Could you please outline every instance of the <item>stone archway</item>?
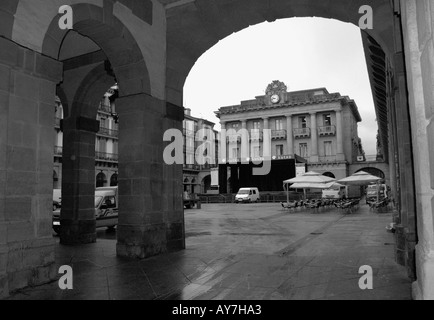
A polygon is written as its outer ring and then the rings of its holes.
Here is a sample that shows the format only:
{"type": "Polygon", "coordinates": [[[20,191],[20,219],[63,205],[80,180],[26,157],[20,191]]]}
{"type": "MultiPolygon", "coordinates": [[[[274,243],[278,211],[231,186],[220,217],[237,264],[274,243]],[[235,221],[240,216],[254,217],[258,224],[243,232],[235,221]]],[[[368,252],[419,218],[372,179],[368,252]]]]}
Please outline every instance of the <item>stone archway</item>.
{"type": "Polygon", "coordinates": [[[323,175],[331,178],[335,178],[335,175],[331,172],[326,172],[324,173],[323,174],[323,175]]]}

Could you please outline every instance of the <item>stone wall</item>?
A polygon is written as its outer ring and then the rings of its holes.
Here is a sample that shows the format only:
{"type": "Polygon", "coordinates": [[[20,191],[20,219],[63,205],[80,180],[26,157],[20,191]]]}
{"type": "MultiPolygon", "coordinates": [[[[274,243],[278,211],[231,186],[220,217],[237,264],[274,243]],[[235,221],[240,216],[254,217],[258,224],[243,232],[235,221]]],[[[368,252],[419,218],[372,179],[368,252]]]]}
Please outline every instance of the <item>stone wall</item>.
{"type": "Polygon", "coordinates": [[[433,221],[434,203],[434,98],[434,39],[433,35],[434,27],[434,6],[431,0],[402,0],[401,6],[407,73],[411,122],[413,129],[412,135],[416,193],[417,202],[417,228],[418,242],[416,246],[416,271],[417,279],[413,284],[413,298],[418,299],[434,299],[434,225],[433,221]]]}
{"type": "Polygon", "coordinates": [[[20,288],[49,282],[56,274],[54,267],[54,243],[51,233],[53,159],[53,115],[55,84],[60,81],[62,73],[62,64],[33,51],[22,47],[7,39],[0,38],[0,100],[0,297],[6,296],[11,292],[20,288]]]}

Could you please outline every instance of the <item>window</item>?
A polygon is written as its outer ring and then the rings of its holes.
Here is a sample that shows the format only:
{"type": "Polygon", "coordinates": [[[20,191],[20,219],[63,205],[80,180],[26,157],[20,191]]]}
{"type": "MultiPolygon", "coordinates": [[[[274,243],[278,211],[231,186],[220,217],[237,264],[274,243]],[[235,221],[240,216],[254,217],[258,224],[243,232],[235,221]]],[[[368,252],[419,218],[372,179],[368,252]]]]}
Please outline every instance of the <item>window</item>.
{"type": "Polygon", "coordinates": [[[325,141],[324,144],[324,152],[325,156],[331,156],[332,154],[332,142],[330,141],[325,141]]]}
{"type": "Polygon", "coordinates": [[[253,124],[253,129],[261,129],[261,125],[260,121],[254,121],[253,124]]]}
{"type": "Polygon", "coordinates": [[[261,147],[259,146],[255,146],[253,149],[253,157],[255,158],[260,157],[261,149],[261,147]]]}
{"type": "Polygon", "coordinates": [[[299,117],[299,122],[300,128],[305,128],[307,127],[307,123],[306,116],[303,116],[299,117]]]}
{"type": "Polygon", "coordinates": [[[106,120],[108,119],[104,118],[101,118],[100,121],[100,127],[105,128],[107,128],[107,125],[106,120]]]}
{"type": "Polygon", "coordinates": [[[240,153],[239,155],[240,149],[238,148],[232,148],[232,159],[236,159],[240,157],[240,153]]]}
{"type": "Polygon", "coordinates": [[[304,158],[309,156],[308,155],[307,143],[301,143],[300,142],[299,147],[300,156],[304,158]]]}
{"type": "Polygon", "coordinates": [[[323,116],[324,122],[324,126],[329,126],[333,125],[331,123],[331,116],[330,114],[326,114],[323,116]]]}
{"type": "Polygon", "coordinates": [[[282,156],[283,154],[283,145],[276,145],[276,155],[278,156],[282,156]]]}
{"type": "Polygon", "coordinates": [[[107,140],[104,138],[100,139],[99,138],[98,149],[97,151],[102,153],[106,153],[107,147],[107,140]]]}
{"type": "Polygon", "coordinates": [[[275,130],[283,130],[283,120],[281,119],[276,119],[275,122],[275,130]]]}

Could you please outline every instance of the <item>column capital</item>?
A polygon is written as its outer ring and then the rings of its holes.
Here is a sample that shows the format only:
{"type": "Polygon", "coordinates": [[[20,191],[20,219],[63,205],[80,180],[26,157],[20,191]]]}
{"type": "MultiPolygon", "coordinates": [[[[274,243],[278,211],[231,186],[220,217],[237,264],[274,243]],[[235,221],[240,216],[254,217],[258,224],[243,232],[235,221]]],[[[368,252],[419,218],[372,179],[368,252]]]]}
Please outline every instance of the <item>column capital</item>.
{"type": "Polygon", "coordinates": [[[319,112],[315,111],[311,111],[313,112],[309,112],[309,114],[312,116],[314,116],[319,112]]]}

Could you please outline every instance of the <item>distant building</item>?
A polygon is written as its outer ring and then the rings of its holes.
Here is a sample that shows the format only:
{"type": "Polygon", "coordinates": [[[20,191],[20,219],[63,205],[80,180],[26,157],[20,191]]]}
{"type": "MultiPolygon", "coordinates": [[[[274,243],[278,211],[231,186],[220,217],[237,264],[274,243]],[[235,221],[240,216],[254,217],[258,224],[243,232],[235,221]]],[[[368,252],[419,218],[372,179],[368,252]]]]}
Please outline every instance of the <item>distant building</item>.
{"type": "MultiPolygon", "coordinates": [[[[97,120],[100,121],[100,129],[96,136],[95,152],[95,179],[96,187],[117,186],[118,182],[118,119],[115,110],[115,104],[111,98],[117,91],[111,88],[104,96],[101,101],[98,109],[97,120]]],[[[53,189],[60,189],[62,186],[62,162],[63,140],[63,133],[61,129],[61,121],[64,117],[63,110],[60,100],[56,98],[55,115],[55,127],[54,160],[53,183],[53,189]]]]}
{"type": "MultiPolygon", "coordinates": [[[[285,84],[279,81],[274,81],[266,88],[266,94],[258,96],[251,100],[243,101],[238,105],[222,107],[215,113],[220,120],[222,129],[246,129],[251,133],[253,129],[271,129],[271,141],[263,140],[263,133],[250,135],[250,141],[259,140],[259,146],[250,151],[249,158],[252,159],[263,156],[263,149],[271,149],[272,169],[278,166],[285,169],[278,178],[273,175],[273,179],[279,179],[278,183],[270,185],[270,176],[261,178],[261,181],[255,180],[256,184],[261,184],[266,191],[282,190],[281,181],[295,175],[295,169],[288,169],[288,166],[297,166],[297,162],[305,162],[301,159],[306,159],[309,171],[316,171],[338,179],[346,177],[350,171],[349,166],[353,163],[366,161],[365,156],[357,129],[358,123],[362,120],[355,101],[338,93],[329,93],[326,88],[311,89],[302,91],[288,92],[285,84]],[[282,160],[293,160],[282,166],[282,160]]],[[[240,174],[242,166],[238,166],[238,170],[234,170],[234,165],[229,165],[229,159],[220,159],[220,178],[225,175],[232,181],[228,184],[233,188],[224,187],[224,181],[220,183],[221,192],[235,192],[239,186],[251,186],[252,181],[246,181],[246,175],[240,174]],[[225,173],[225,165],[229,171],[225,173]]],[[[231,150],[227,149],[228,158],[239,158],[241,145],[239,145],[231,150]]]]}
{"type": "Polygon", "coordinates": [[[218,132],[214,129],[215,123],[204,119],[193,117],[190,109],[186,108],[185,110],[183,126],[184,128],[184,158],[183,175],[184,191],[190,194],[207,193],[218,193],[218,185],[212,186],[211,171],[217,167],[217,157],[218,151],[217,138],[218,132]],[[196,160],[196,151],[203,142],[197,139],[197,134],[199,130],[205,130],[214,136],[212,138],[215,143],[215,153],[213,163],[209,164],[199,165],[196,160]]]}

